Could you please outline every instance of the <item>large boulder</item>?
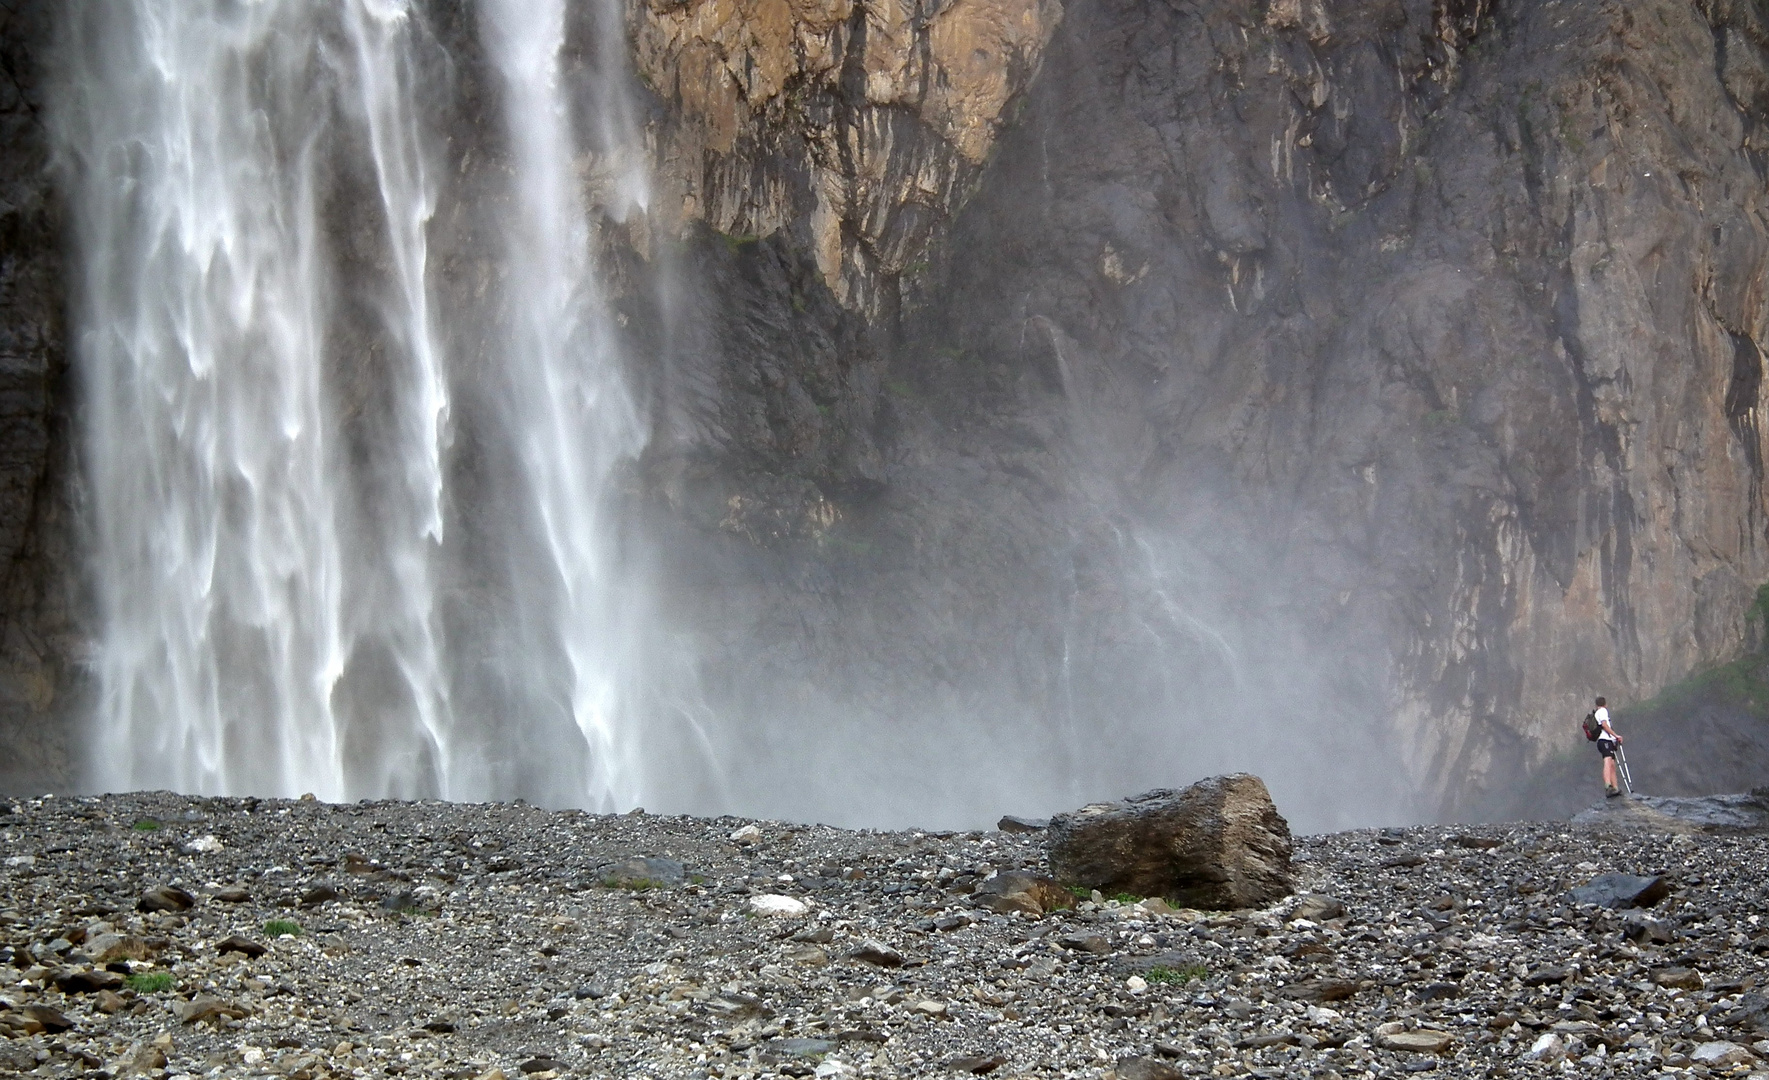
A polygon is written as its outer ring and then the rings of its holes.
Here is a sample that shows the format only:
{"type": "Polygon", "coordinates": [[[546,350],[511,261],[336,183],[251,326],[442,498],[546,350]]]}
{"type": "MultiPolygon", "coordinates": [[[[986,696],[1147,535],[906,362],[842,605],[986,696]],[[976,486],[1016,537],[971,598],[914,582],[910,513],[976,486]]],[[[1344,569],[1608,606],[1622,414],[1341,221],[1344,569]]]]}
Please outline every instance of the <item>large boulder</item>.
{"type": "Polygon", "coordinates": [[[1292,849],[1288,824],[1276,809],[1262,780],[1248,773],[1208,778],[1183,790],[1159,789],[1115,803],[1093,804],[1050,820],[1048,847],[1051,870],[1058,879],[1111,894],[1159,896],[1187,907],[1210,909],[1263,907],[1293,892],[1294,882],[1289,868],[1292,849]]]}

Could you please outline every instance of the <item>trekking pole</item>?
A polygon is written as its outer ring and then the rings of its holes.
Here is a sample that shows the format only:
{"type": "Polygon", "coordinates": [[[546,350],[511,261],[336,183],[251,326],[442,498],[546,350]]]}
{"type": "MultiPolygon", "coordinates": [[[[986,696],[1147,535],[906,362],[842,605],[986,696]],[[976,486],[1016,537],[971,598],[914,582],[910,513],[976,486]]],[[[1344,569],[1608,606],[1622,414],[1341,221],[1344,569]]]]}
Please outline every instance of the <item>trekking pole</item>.
{"type": "Polygon", "coordinates": [[[1618,743],[1616,750],[1616,758],[1619,775],[1623,783],[1625,791],[1630,797],[1633,793],[1631,776],[1622,746],[1618,743]]]}

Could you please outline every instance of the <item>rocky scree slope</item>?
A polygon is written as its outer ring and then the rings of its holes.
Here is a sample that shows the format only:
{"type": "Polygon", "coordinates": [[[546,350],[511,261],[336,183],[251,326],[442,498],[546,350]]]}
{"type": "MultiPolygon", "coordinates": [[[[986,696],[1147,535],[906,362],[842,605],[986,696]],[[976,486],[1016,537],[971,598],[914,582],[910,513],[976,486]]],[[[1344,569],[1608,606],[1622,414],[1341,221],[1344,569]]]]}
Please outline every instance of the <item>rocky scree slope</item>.
{"type": "Polygon", "coordinates": [[[295,1077],[687,1077],[988,1075],[1043,1077],[1558,1075],[1570,1060],[1581,1076],[1742,1075],[1769,1061],[1769,927],[1763,926],[1765,835],[1622,831],[1563,823],[1371,830],[1299,838],[1294,865],[1304,892],[1261,910],[1201,913],[1128,897],[1082,899],[1070,910],[999,915],[972,902],[987,874],[1044,867],[1037,833],[860,832],[766,821],[549,812],[523,805],[259,800],[140,794],[0,803],[0,999],[0,1063],[19,1075],[295,1077]]]}

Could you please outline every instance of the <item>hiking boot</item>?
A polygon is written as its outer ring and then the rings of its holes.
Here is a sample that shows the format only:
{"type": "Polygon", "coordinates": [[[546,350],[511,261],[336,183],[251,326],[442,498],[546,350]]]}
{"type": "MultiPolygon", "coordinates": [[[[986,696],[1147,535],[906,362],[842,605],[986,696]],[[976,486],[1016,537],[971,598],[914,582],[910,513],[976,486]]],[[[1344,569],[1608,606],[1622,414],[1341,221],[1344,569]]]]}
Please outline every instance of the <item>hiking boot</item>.
{"type": "Polygon", "coordinates": [[[1610,785],[1606,785],[1606,797],[1610,798],[1617,797],[1620,793],[1618,788],[1610,785]]]}

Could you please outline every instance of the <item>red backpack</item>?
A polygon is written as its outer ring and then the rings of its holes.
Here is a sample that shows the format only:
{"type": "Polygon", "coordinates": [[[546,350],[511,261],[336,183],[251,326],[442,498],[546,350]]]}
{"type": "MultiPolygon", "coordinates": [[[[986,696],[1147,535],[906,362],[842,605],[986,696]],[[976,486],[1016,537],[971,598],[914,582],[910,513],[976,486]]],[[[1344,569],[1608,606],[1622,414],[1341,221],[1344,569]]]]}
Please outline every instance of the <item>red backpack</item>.
{"type": "Polygon", "coordinates": [[[1588,741],[1597,741],[1600,736],[1602,729],[1593,712],[1586,715],[1581,724],[1583,732],[1588,741]]]}

